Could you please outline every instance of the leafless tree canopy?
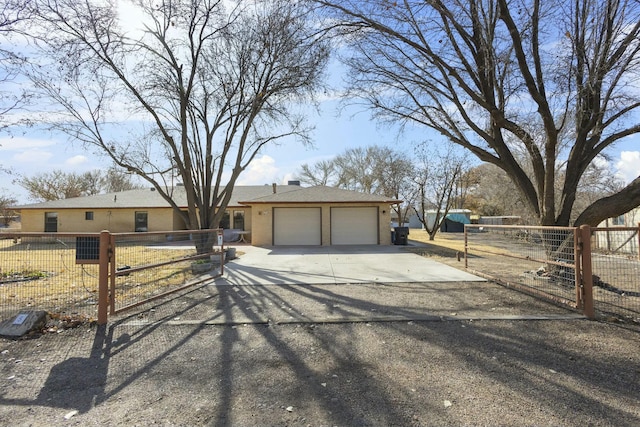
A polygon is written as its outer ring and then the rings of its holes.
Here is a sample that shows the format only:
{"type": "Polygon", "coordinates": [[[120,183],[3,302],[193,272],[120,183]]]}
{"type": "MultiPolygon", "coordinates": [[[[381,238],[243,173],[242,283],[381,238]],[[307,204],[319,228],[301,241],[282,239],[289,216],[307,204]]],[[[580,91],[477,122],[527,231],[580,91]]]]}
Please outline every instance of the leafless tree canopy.
{"type": "Polygon", "coordinates": [[[10,196],[0,195],[0,208],[1,224],[5,227],[9,227],[9,226],[14,218],[15,212],[12,208],[17,203],[16,199],[10,196]]]}
{"type": "Polygon", "coordinates": [[[28,100],[28,94],[22,90],[18,81],[19,67],[24,63],[24,58],[20,53],[20,48],[16,46],[17,40],[22,40],[18,29],[23,21],[28,18],[29,10],[25,1],[15,0],[6,0],[0,3],[0,130],[6,130],[13,123],[7,117],[8,113],[22,106],[28,100]]]}
{"type": "Polygon", "coordinates": [[[184,184],[189,208],[187,213],[180,212],[190,229],[216,227],[230,198],[236,180],[265,144],[286,136],[307,137],[307,128],[300,117],[289,110],[293,103],[309,101],[320,83],[328,52],[326,44],[314,37],[306,10],[296,2],[281,0],[259,1],[183,0],[138,0],[130,2],[100,2],[69,0],[35,0],[37,18],[29,23],[41,55],[28,72],[45,100],[49,101],[47,114],[56,128],[111,158],[117,165],[146,179],[176,210],[181,211],[173,200],[174,178],[184,184]],[[128,5],[133,16],[118,14],[118,5],[128,5]],[[143,26],[131,28],[128,18],[143,26]]]}
{"type": "Polygon", "coordinates": [[[81,173],[67,172],[60,170],[54,170],[50,172],[45,172],[28,177],[22,177],[16,181],[28,191],[30,199],[41,202],[45,201],[56,200],[129,190],[141,187],[133,182],[131,175],[122,172],[114,168],[110,168],[106,171],[96,170],[81,173]]]}
{"type": "Polygon", "coordinates": [[[413,180],[416,196],[411,202],[413,208],[423,226],[429,235],[430,240],[434,240],[435,236],[450,210],[455,207],[455,204],[462,192],[461,180],[467,171],[465,156],[457,154],[452,144],[444,144],[436,150],[418,150],[416,158],[415,173],[413,180]],[[430,210],[436,211],[431,218],[426,212],[430,210]]]}
{"type": "Polygon", "coordinates": [[[311,165],[307,164],[302,165],[301,169],[298,173],[298,177],[302,183],[314,185],[327,185],[370,194],[376,194],[398,198],[398,189],[412,174],[413,166],[410,158],[404,153],[388,147],[373,145],[374,146],[350,148],[331,159],[323,160],[311,165]]]}
{"type": "MultiPolygon", "coordinates": [[[[463,174],[467,171],[465,156],[456,154],[452,145],[444,143],[435,149],[418,149],[415,156],[410,156],[405,152],[388,147],[380,146],[359,147],[346,150],[332,159],[320,161],[312,165],[303,165],[298,176],[301,181],[314,185],[327,185],[390,197],[402,202],[392,207],[399,225],[405,224],[413,212],[417,213],[420,220],[426,225],[425,210],[436,209],[445,213],[456,203],[463,203],[462,199],[468,189],[463,186],[463,174]]],[[[434,237],[437,232],[438,222],[434,232],[431,225],[427,226],[434,237]]],[[[437,220],[441,221],[445,217],[439,215],[437,220]]]]}
{"type": "MultiPolygon", "coordinates": [[[[327,13],[327,21],[347,43],[352,94],[363,99],[381,120],[417,123],[433,129],[471,152],[480,159],[505,171],[542,225],[569,225],[576,201],[578,185],[595,158],[621,139],[639,133],[638,114],[640,107],[640,3],[636,0],[531,0],[429,1],[353,0],[330,1],[316,0],[327,13]]],[[[621,214],[640,204],[640,181],[640,176],[618,192],[584,207],[574,224],[596,224],[605,218],[621,214]]]]}

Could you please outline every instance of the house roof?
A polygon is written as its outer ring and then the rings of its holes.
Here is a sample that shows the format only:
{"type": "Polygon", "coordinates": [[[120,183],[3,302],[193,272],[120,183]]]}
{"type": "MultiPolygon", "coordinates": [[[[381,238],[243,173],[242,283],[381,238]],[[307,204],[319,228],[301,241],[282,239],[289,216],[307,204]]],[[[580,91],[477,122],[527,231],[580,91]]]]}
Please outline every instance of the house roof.
{"type": "Polygon", "coordinates": [[[395,204],[401,201],[383,196],[364,193],[332,187],[324,186],[314,186],[305,188],[299,187],[291,191],[283,192],[278,192],[252,199],[240,199],[240,203],[248,205],[258,204],[307,203],[382,203],[395,204]]]}
{"type": "MultiPolygon", "coordinates": [[[[97,209],[106,208],[110,209],[127,208],[169,208],[169,204],[155,189],[145,188],[112,193],[64,199],[39,203],[16,206],[15,210],[38,209],[97,209]]],[[[250,200],[270,194],[274,191],[272,185],[256,185],[252,186],[235,186],[229,205],[230,207],[241,206],[238,200],[250,200]]],[[[179,207],[187,208],[187,201],[184,186],[173,187],[173,199],[179,207]]],[[[302,187],[295,185],[279,185],[275,187],[277,193],[284,193],[300,189],[302,187]]]]}
{"type": "MultiPolygon", "coordinates": [[[[386,197],[323,186],[309,187],[304,188],[297,185],[279,185],[274,189],[272,185],[254,185],[252,186],[235,186],[233,192],[229,207],[266,203],[385,203],[393,204],[400,202],[386,197]]],[[[64,199],[39,203],[16,206],[15,210],[40,209],[120,209],[169,208],[169,203],[154,189],[146,188],[89,196],[64,199]]],[[[186,195],[184,187],[178,186],[173,188],[173,199],[179,207],[187,209],[186,195]]]]}

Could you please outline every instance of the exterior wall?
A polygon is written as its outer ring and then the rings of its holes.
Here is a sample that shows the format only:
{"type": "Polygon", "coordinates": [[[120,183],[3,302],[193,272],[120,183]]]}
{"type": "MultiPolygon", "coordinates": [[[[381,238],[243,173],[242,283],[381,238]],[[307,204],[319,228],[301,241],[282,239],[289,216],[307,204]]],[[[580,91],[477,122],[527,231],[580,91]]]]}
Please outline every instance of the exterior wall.
{"type": "MultiPolygon", "coordinates": [[[[273,208],[302,207],[321,207],[321,222],[322,244],[324,246],[330,245],[331,239],[331,220],[330,209],[332,206],[343,207],[354,207],[375,206],[379,206],[379,228],[378,232],[380,245],[391,245],[390,212],[390,206],[383,204],[362,204],[360,205],[350,204],[257,204],[252,206],[250,217],[251,217],[251,244],[257,246],[273,246],[273,208]]],[[[246,214],[245,218],[249,218],[246,214]]]]}
{"type": "MultiPolygon", "coordinates": [[[[23,209],[21,216],[21,231],[28,232],[44,232],[45,218],[45,212],[58,212],[58,232],[99,232],[103,230],[108,230],[112,232],[135,232],[135,212],[148,212],[148,231],[158,231],[185,230],[186,226],[180,215],[171,208],[139,208],[137,209],[23,209]],[[93,220],[85,220],[85,212],[93,212],[93,220]]],[[[247,207],[240,208],[229,208],[230,211],[245,211],[245,230],[251,231],[251,208],[247,207]]]]}
{"type": "Polygon", "coordinates": [[[173,220],[173,224],[171,228],[171,230],[182,230],[186,229],[186,225],[184,221],[178,213],[172,210],[173,220]]]}
{"type": "Polygon", "coordinates": [[[273,205],[261,205],[253,205],[251,211],[251,244],[255,246],[271,246],[273,239],[273,205]]]}
{"type": "Polygon", "coordinates": [[[639,241],[636,233],[640,232],[640,208],[636,208],[619,217],[607,219],[598,225],[598,227],[607,228],[611,230],[603,231],[599,231],[594,234],[595,238],[592,244],[598,249],[608,251],[614,250],[619,253],[638,254],[639,246],[639,241]],[[615,230],[615,228],[630,228],[628,227],[638,228],[637,232],[615,230]]]}
{"type": "Polygon", "coordinates": [[[112,232],[133,232],[135,227],[135,211],[148,212],[148,231],[162,231],[171,230],[174,224],[174,216],[171,208],[139,209],[57,209],[26,209],[22,211],[22,232],[44,232],[45,212],[58,212],[58,232],[99,232],[103,230],[108,230],[112,232]],[[93,220],[85,220],[85,212],[93,212],[93,220]]]}
{"type": "MultiPolygon", "coordinates": [[[[135,211],[148,212],[148,231],[164,231],[185,229],[185,225],[179,216],[170,208],[156,208],[148,209],[140,208],[135,209],[26,209],[22,211],[21,230],[25,232],[44,232],[45,212],[58,212],[58,232],[99,232],[103,230],[108,230],[112,232],[133,232],[135,228],[135,211]],[[93,212],[93,220],[85,220],[85,212],[93,212]]],[[[235,210],[244,210],[245,230],[251,232],[250,238],[253,245],[260,246],[271,246],[273,242],[273,207],[298,207],[302,206],[321,207],[322,211],[322,245],[330,245],[331,237],[331,223],[330,207],[335,206],[343,207],[372,206],[379,206],[379,244],[384,245],[391,245],[390,219],[390,205],[380,204],[346,204],[284,204],[254,205],[253,207],[229,208],[230,214],[235,210]]]]}
{"type": "Polygon", "coordinates": [[[392,245],[391,236],[391,207],[388,205],[379,205],[379,233],[380,245],[392,245]]]}
{"type": "Polygon", "coordinates": [[[243,209],[245,213],[245,230],[247,231],[251,231],[253,230],[252,215],[252,208],[248,207],[243,208],[243,209]]]}

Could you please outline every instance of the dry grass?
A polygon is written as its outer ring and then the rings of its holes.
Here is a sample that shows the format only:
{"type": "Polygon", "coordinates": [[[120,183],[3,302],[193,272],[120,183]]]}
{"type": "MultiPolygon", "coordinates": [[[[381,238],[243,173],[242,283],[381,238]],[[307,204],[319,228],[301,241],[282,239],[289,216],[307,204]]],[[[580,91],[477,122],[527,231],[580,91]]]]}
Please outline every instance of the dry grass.
{"type": "MultiPolygon", "coordinates": [[[[464,267],[457,259],[463,259],[465,250],[464,245],[464,233],[437,233],[434,240],[429,240],[429,235],[424,229],[410,229],[409,239],[422,244],[423,246],[411,248],[411,251],[426,256],[438,258],[438,261],[458,267],[464,267]]],[[[479,244],[475,240],[469,254],[473,257],[473,249],[480,251],[486,251],[504,254],[509,254],[510,252],[501,248],[497,248],[493,246],[479,244]]]]}
{"type": "MultiPolygon", "coordinates": [[[[2,318],[8,313],[27,308],[41,309],[58,312],[75,312],[93,315],[98,300],[98,266],[94,264],[76,264],[76,251],[73,243],[56,240],[33,242],[16,242],[12,239],[0,240],[0,312],[2,318]]],[[[141,243],[137,245],[127,245],[117,251],[117,266],[128,265],[132,268],[171,261],[177,262],[143,270],[116,279],[116,297],[130,301],[138,297],[163,292],[169,288],[182,285],[194,277],[190,270],[190,261],[177,261],[195,254],[195,248],[186,246],[167,249],[154,248],[152,244],[141,243]]]]}

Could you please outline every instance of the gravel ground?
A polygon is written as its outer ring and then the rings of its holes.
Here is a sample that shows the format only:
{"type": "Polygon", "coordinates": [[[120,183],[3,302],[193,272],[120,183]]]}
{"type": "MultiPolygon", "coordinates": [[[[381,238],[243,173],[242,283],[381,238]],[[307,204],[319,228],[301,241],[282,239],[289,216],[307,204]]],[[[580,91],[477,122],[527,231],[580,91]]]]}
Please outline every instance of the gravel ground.
{"type": "Polygon", "coordinates": [[[481,281],[473,285],[435,284],[292,287],[250,288],[204,286],[115,320],[105,327],[82,327],[16,341],[0,340],[0,425],[30,426],[147,425],[186,426],[384,426],[489,425],[640,426],[640,331],[634,326],[575,319],[575,313],[481,281]],[[552,320],[530,320],[538,316],[552,320]]]}

